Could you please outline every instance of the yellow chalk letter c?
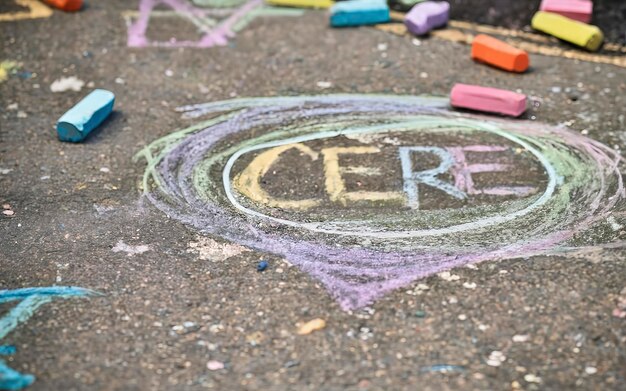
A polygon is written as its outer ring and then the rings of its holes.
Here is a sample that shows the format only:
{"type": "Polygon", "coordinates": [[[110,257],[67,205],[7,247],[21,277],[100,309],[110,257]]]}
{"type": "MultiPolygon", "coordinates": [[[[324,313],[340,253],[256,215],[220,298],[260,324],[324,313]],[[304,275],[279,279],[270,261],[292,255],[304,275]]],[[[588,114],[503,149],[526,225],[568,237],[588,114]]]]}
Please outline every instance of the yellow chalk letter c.
{"type": "Polygon", "coordinates": [[[261,186],[261,178],[268,172],[271,167],[280,157],[282,153],[294,148],[308,156],[314,161],[318,159],[319,154],[303,144],[298,143],[280,146],[272,148],[260,154],[252,160],[250,164],[235,178],[234,185],[238,191],[252,200],[269,206],[287,209],[308,209],[317,206],[321,201],[314,199],[292,200],[278,199],[270,196],[261,186]]]}

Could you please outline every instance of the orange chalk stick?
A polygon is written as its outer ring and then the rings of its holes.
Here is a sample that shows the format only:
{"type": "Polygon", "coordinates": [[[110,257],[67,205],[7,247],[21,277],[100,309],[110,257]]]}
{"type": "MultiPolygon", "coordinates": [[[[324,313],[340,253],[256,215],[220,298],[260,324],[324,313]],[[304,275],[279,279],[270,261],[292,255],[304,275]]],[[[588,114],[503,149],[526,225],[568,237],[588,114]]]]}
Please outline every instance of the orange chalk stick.
{"type": "Polygon", "coordinates": [[[493,37],[481,34],[475,37],[473,41],[471,55],[473,59],[512,72],[523,72],[527,70],[529,66],[529,57],[527,53],[493,37]]]}
{"type": "Polygon", "coordinates": [[[62,10],[71,12],[78,11],[82,8],[83,0],[41,0],[45,3],[54,7],[62,10]]]}

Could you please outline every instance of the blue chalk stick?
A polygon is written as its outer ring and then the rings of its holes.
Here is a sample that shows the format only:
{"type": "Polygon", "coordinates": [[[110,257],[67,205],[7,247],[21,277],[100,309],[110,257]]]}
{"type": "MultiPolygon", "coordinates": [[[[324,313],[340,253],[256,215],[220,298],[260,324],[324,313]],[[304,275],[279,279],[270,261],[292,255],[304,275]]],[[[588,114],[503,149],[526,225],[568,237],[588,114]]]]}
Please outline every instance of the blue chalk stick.
{"type": "Polygon", "coordinates": [[[96,89],[88,95],[63,115],[57,122],[57,131],[60,141],[79,142],[85,139],[90,132],[103,122],[112,111],[114,103],[115,97],[112,92],[100,89],[96,89]]]}
{"type": "Polygon", "coordinates": [[[330,24],[334,27],[341,27],[367,25],[390,22],[390,16],[389,8],[385,0],[351,0],[334,3],[330,10],[330,24]]]}

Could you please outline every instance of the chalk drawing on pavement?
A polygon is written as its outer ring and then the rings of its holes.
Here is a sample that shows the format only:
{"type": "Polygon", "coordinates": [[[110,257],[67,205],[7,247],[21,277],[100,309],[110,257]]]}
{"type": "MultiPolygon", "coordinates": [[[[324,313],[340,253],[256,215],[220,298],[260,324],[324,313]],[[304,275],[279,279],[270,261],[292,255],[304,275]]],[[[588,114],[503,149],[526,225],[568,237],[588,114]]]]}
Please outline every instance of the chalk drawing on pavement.
{"type": "MultiPolygon", "coordinates": [[[[6,312],[0,319],[0,342],[12,331],[32,317],[41,306],[54,300],[62,298],[84,297],[98,295],[98,293],[87,289],[75,287],[46,287],[26,288],[11,290],[0,290],[0,304],[14,302],[18,303],[6,312]]],[[[35,378],[32,374],[23,374],[11,368],[0,358],[0,389],[5,390],[19,390],[28,386],[34,382],[35,378]]],[[[0,356],[5,355],[11,355],[16,353],[16,348],[11,345],[0,345],[0,356]]]]}
{"type": "Polygon", "coordinates": [[[228,45],[229,39],[234,38],[237,32],[242,30],[254,19],[261,16],[302,16],[303,10],[281,8],[265,6],[262,0],[218,0],[194,1],[195,5],[183,0],[140,0],[138,11],[126,11],[122,15],[126,21],[128,32],[128,47],[188,47],[205,48],[228,45]],[[188,21],[193,24],[201,38],[195,40],[172,35],[168,40],[154,40],[147,36],[150,23],[161,25],[167,25],[167,20],[174,20],[171,18],[188,21]],[[158,5],[165,5],[172,10],[157,10],[158,5]]]}
{"type": "Polygon", "coordinates": [[[27,9],[20,11],[0,13],[0,22],[7,21],[13,21],[33,19],[43,18],[47,18],[51,16],[53,12],[52,9],[38,0],[13,0],[12,2],[16,5],[27,9]]]}
{"type": "Polygon", "coordinates": [[[326,95],[312,96],[238,99],[180,107],[184,119],[195,119],[199,122],[153,142],[137,154],[148,162],[142,182],[144,197],[167,215],[202,231],[247,247],[283,256],[302,270],[320,280],[346,311],[366,305],[388,292],[421,278],[458,266],[489,260],[525,257],[577,246],[577,235],[605,221],[625,195],[619,168],[620,154],[598,142],[568,130],[533,122],[481,117],[447,110],[447,98],[377,95],[326,95]]]}

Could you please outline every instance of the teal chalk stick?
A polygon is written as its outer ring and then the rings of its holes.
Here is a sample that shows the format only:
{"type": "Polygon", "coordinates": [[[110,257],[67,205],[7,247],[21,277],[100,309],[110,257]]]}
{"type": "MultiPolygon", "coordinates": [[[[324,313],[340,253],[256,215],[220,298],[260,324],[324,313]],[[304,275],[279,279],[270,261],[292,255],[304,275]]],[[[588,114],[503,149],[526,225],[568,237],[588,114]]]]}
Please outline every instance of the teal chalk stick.
{"type": "Polygon", "coordinates": [[[390,15],[389,8],[385,0],[350,0],[335,3],[330,10],[330,23],[332,27],[342,27],[368,25],[382,23],[390,22],[390,15]]]}
{"type": "Polygon", "coordinates": [[[79,142],[83,140],[109,116],[113,108],[115,97],[113,93],[108,90],[97,89],[93,91],[68,111],[59,119],[56,125],[58,136],[61,141],[75,142],[79,142]]]}

